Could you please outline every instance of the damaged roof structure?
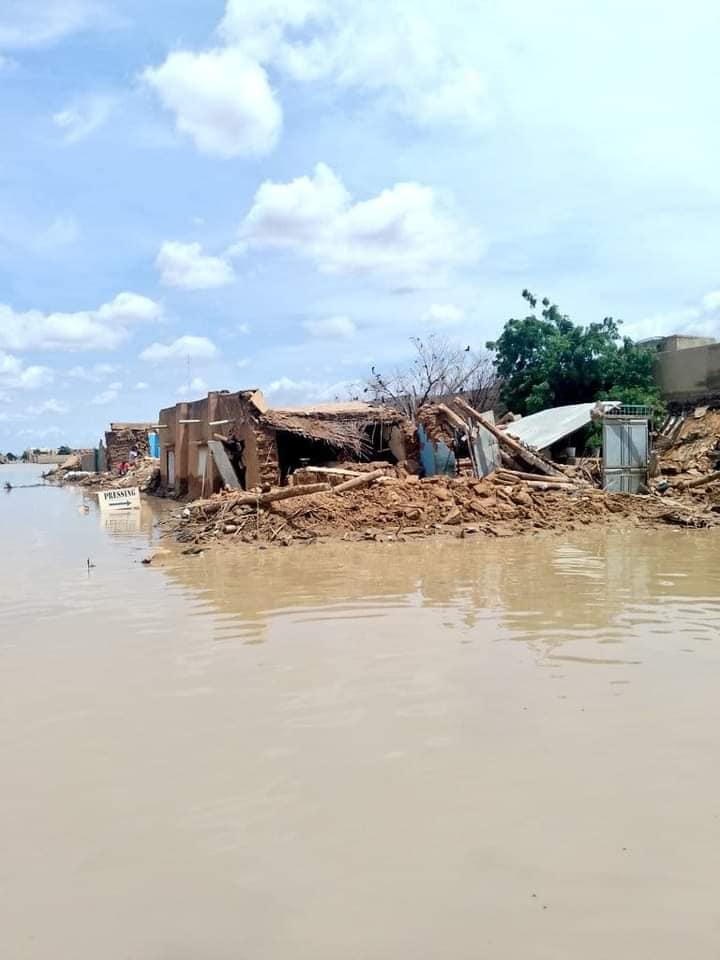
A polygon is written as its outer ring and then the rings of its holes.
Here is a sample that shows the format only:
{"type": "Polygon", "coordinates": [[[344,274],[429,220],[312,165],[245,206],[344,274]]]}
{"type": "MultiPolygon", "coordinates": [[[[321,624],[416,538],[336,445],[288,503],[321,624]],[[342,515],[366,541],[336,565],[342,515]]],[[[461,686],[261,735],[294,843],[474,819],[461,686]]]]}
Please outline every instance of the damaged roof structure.
{"type": "Polygon", "coordinates": [[[504,430],[519,441],[540,451],[548,449],[561,440],[572,435],[591,423],[595,418],[600,417],[607,411],[618,408],[620,404],[615,401],[600,401],[549,408],[508,423],[504,430]]]}
{"type": "Polygon", "coordinates": [[[177,404],[160,412],[160,467],[163,486],[178,495],[203,496],[228,486],[246,490],[285,484],[296,469],[303,466],[374,460],[398,463],[412,455],[414,430],[402,413],[382,405],[353,402],[272,409],[259,389],[238,391],[216,391],[197,401],[177,404]]]}

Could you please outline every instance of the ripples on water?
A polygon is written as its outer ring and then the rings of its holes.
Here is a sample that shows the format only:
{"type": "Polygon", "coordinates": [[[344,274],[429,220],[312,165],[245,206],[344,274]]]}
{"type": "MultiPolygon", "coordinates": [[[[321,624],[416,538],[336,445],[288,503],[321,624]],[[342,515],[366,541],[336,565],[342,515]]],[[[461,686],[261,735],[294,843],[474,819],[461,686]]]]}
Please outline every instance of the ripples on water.
{"type": "Polygon", "coordinates": [[[148,568],[139,561],[159,546],[149,506],[142,514],[103,525],[94,500],[73,489],[17,490],[1,497],[0,766],[5,776],[0,801],[0,956],[26,960],[202,957],[223,960],[241,956],[327,960],[349,955],[384,960],[400,956],[533,957],[714,957],[720,948],[715,901],[720,697],[718,538],[710,532],[588,530],[568,537],[387,544],[339,544],[182,557],[175,548],[148,568]]]}

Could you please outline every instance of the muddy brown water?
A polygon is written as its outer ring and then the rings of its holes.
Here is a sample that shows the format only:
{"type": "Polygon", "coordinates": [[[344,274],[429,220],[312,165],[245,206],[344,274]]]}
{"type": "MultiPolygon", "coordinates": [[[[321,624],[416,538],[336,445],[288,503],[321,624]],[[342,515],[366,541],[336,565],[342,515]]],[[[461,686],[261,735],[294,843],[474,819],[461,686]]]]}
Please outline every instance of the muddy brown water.
{"type": "MultiPolygon", "coordinates": [[[[720,674],[718,534],[712,532],[594,531],[557,538],[409,544],[342,544],[184,558],[173,553],[148,569],[139,562],[153,545],[152,510],[104,526],[93,503],[68,488],[0,491],[0,777],[0,957],[10,960],[317,960],[633,958],[716,958],[720,953],[719,869],[720,865],[720,674]]],[[[34,468],[0,468],[0,481],[30,482],[34,468]]]]}

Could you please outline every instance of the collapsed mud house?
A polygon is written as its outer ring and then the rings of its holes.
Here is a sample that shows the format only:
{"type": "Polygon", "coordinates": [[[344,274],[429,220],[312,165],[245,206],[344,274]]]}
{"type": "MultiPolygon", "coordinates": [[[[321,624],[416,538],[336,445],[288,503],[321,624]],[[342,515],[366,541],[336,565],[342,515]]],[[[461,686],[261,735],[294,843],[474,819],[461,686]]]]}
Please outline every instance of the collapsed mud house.
{"type": "Polygon", "coordinates": [[[152,456],[156,456],[159,444],[157,437],[157,423],[141,422],[115,422],[110,424],[110,430],[105,433],[105,448],[104,453],[105,463],[96,469],[116,470],[122,463],[128,462],[131,449],[135,448],[141,458],[152,456]]]}
{"type": "Polygon", "coordinates": [[[381,461],[395,464],[416,457],[414,428],[403,414],[385,406],[352,401],[293,408],[271,409],[259,389],[234,392],[216,391],[197,401],[180,403],[161,411],[159,421],[161,482],[165,489],[178,496],[203,497],[227,487],[250,490],[267,485],[283,486],[298,467],[381,461]]]}

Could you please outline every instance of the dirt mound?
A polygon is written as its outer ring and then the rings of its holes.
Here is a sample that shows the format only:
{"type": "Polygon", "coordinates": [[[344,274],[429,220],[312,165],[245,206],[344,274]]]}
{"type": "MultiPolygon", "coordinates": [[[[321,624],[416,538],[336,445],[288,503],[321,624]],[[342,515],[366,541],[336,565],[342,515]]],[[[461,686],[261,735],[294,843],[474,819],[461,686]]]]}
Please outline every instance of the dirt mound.
{"type": "Polygon", "coordinates": [[[140,460],[135,468],[123,476],[110,472],[94,474],[85,474],[77,472],[77,467],[73,463],[68,467],[67,463],[46,476],[49,481],[61,485],[68,483],[100,490],[137,487],[143,492],[150,493],[156,490],[160,481],[160,472],[157,459],[148,457],[140,460]]]}
{"type": "Polygon", "coordinates": [[[689,527],[720,525],[720,516],[702,505],[699,509],[691,497],[682,500],[607,494],[588,486],[568,485],[566,489],[540,489],[528,484],[466,478],[386,479],[369,487],[340,494],[328,490],[275,502],[259,509],[247,503],[238,504],[232,496],[222,495],[198,508],[188,507],[178,519],[175,531],[178,540],[191,545],[187,552],[195,552],[213,541],[286,544],[329,539],[363,539],[396,540],[439,535],[502,537],[544,531],[560,531],[621,521],[651,525],[667,523],[689,527]]]}
{"type": "Polygon", "coordinates": [[[717,470],[720,459],[720,410],[709,410],[705,408],[698,408],[685,419],[680,428],[672,437],[672,445],[660,454],[659,463],[661,473],[667,476],[688,479],[717,470]]]}

